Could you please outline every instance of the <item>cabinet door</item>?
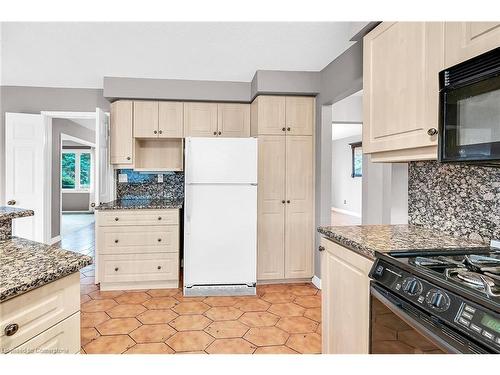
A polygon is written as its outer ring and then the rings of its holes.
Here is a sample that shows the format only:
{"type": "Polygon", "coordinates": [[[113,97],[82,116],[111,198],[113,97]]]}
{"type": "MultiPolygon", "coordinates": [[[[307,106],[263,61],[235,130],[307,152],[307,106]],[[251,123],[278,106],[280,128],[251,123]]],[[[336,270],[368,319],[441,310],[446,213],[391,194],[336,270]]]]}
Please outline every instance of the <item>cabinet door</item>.
{"type": "Polygon", "coordinates": [[[445,26],[445,66],[449,67],[464,61],[500,46],[500,22],[447,22],[445,26]]]}
{"type": "Polygon", "coordinates": [[[314,98],[310,97],[285,97],[286,106],[286,120],[287,134],[294,135],[312,135],[314,116],[314,98]]]}
{"type": "Polygon", "coordinates": [[[321,259],[322,293],[322,354],[369,354],[370,323],[370,282],[368,274],[373,262],[354,252],[323,238],[321,244],[326,250],[322,252],[321,259]]]}
{"type": "Polygon", "coordinates": [[[208,137],[217,135],[217,103],[207,103],[193,102],[193,103],[184,103],[184,132],[186,137],[208,137]]]}
{"type": "Polygon", "coordinates": [[[159,102],[159,108],[158,131],[159,138],[182,138],[184,133],[183,116],[183,102],[159,102]]]}
{"type": "Polygon", "coordinates": [[[280,135],[285,134],[286,127],[285,120],[285,97],[281,96],[260,96],[255,99],[257,101],[257,105],[256,109],[258,133],[260,135],[280,135]]]}
{"type": "Polygon", "coordinates": [[[312,277],[313,245],[312,197],[313,193],[313,141],[312,136],[286,136],[286,197],[285,220],[285,278],[305,278],[312,277]]]}
{"type": "Polygon", "coordinates": [[[250,104],[245,104],[218,103],[218,134],[223,137],[250,137],[250,104]]]}
{"type": "Polygon", "coordinates": [[[113,164],[133,164],[133,102],[121,100],[111,104],[110,133],[110,162],[113,164]]]}
{"type": "Polygon", "coordinates": [[[384,22],[364,37],[364,98],[363,152],[369,153],[427,147],[432,148],[431,157],[436,158],[437,136],[428,136],[427,131],[431,128],[438,128],[438,107],[439,103],[438,92],[439,87],[438,74],[444,64],[444,48],[443,43],[444,23],[404,22],[384,22]]]}
{"type": "Polygon", "coordinates": [[[279,136],[263,136],[258,138],[258,259],[257,274],[259,280],[274,279],[284,279],[284,233],[285,187],[285,137],[279,136]]]}
{"type": "Polygon", "coordinates": [[[158,138],[158,115],[159,103],[155,101],[134,101],[133,117],[134,121],[133,125],[134,129],[134,137],[139,138],[158,138]]]}

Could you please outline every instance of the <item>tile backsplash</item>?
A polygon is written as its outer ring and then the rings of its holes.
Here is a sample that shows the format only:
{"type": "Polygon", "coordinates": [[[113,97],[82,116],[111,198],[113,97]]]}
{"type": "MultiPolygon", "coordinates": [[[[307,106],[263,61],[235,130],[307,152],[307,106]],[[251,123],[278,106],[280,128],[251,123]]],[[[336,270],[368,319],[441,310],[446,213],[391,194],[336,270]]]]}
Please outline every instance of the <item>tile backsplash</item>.
{"type": "Polygon", "coordinates": [[[408,170],[408,209],[409,223],[444,231],[453,235],[482,240],[488,242],[492,239],[500,239],[500,168],[487,167],[458,163],[441,164],[435,161],[427,161],[423,162],[410,162],[408,170]]]}
{"type": "Polygon", "coordinates": [[[153,173],[137,172],[130,169],[121,169],[115,171],[117,184],[116,195],[117,199],[128,199],[139,198],[158,199],[183,200],[184,196],[184,172],[166,172],[160,173],[163,177],[163,182],[158,182],[158,173],[153,173]],[[118,174],[127,174],[127,182],[119,182],[118,174]]]}

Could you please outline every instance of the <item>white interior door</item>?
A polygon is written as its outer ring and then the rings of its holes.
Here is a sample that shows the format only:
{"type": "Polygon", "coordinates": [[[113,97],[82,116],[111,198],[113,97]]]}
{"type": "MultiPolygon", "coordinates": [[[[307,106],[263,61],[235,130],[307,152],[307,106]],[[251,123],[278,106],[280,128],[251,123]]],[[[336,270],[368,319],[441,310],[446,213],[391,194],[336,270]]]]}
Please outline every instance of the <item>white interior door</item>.
{"type": "Polygon", "coordinates": [[[102,203],[108,202],[112,200],[113,192],[111,187],[113,178],[112,173],[113,171],[110,164],[109,155],[109,121],[104,111],[99,108],[96,108],[96,136],[94,180],[95,181],[93,198],[96,206],[102,203]]]}
{"type": "Polygon", "coordinates": [[[6,129],[5,137],[6,155],[6,201],[9,206],[34,210],[34,216],[30,217],[13,219],[13,235],[41,242],[48,242],[50,238],[50,220],[45,219],[50,210],[50,196],[51,180],[49,174],[50,170],[49,166],[50,160],[51,143],[49,135],[49,126],[42,114],[6,113],[5,121],[6,129]]]}

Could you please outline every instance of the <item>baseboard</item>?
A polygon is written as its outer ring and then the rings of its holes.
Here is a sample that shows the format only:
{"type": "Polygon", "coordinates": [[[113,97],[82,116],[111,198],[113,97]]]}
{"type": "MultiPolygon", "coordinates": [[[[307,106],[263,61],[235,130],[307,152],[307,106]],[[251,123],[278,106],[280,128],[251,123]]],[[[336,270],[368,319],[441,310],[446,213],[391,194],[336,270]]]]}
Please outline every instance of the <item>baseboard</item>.
{"type": "Polygon", "coordinates": [[[53,237],[50,241],[50,245],[52,245],[56,243],[61,241],[61,236],[59,235],[55,237],[53,237]]]}
{"type": "Polygon", "coordinates": [[[313,275],[312,281],[313,285],[314,285],[319,289],[321,290],[321,279],[319,278],[315,275],[314,277],[313,275]]]}
{"type": "Polygon", "coordinates": [[[342,209],[334,207],[332,207],[331,210],[339,213],[354,217],[359,218],[361,218],[361,214],[359,214],[355,212],[342,209]]]}

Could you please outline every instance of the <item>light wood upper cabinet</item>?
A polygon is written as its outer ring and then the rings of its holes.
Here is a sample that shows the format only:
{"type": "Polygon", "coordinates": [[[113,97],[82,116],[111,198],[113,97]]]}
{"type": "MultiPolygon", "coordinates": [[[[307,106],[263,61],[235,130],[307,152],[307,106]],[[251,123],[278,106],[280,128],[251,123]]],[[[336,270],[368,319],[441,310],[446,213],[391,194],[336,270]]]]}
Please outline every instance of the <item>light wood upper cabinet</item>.
{"type": "Polygon", "coordinates": [[[159,102],[155,101],[134,101],[133,110],[133,130],[134,128],[133,136],[137,138],[154,138],[158,137],[158,126],[159,102]]]}
{"type": "Polygon", "coordinates": [[[117,101],[111,104],[110,123],[110,162],[113,164],[133,164],[133,101],[117,101]]]}
{"type": "Polygon", "coordinates": [[[206,137],[217,136],[218,129],[217,120],[217,103],[190,102],[188,103],[184,103],[184,132],[186,137],[206,137]]]}
{"type": "Polygon", "coordinates": [[[285,118],[285,96],[271,96],[265,95],[263,96],[258,96],[253,103],[252,120],[253,124],[252,129],[252,135],[272,135],[285,134],[286,127],[285,118]]]}
{"type": "Polygon", "coordinates": [[[445,27],[445,63],[446,67],[450,67],[486,52],[495,48],[500,47],[500,22],[446,22],[445,27]]]}
{"type": "Polygon", "coordinates": [[[250,104],[218,103],[218,135],[224,137],[250,137],[250,104]]]}
{"type": "Polygon", "coordinates": [[[182,138],[184,135],[184,130],[183,119],[184,115],[183,110],[183,102],[159,102],[158,125],[158,134],[159,138],[182,138]]]}
{"type": "Polygon", "coordinates": [[[285,97],[285,114],[287,134],[294,135],[312,135],[312,130],[314,119],[314,97],[300,97],[285,97]]]}
{"type": "Polygon", "coordinates": [[[435,159],[437,155],[437,136],[429,136],[427,132],[432,128],[438,129],[439,86],[438,73],[444,66],[444,22],[383,22],[364,37],[363,88],[364,123],[363,128],[363,153],[376,153],[387,152],[391,153],[388,161],[398,161],[424,159],[435,159]],[[403,150],[399,155],[395,150],[403,150]],[[416,152],[407,152],[411,148],[416,152]]]}

